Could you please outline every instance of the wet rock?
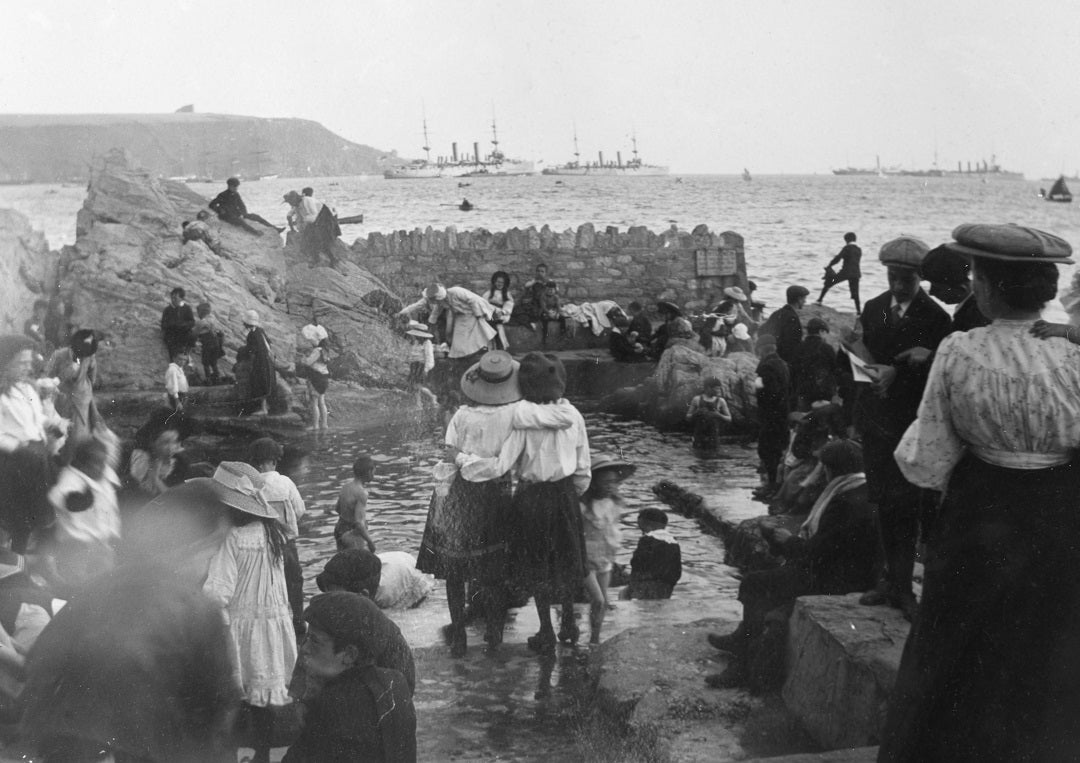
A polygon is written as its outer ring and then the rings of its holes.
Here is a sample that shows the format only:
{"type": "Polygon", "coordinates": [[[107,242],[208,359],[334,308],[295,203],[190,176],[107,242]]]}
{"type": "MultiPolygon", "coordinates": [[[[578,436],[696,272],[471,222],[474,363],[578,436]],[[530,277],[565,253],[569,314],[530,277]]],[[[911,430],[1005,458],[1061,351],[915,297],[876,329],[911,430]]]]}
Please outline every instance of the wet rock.
{"type": "Polygon", "coordinates": [[[630,734],[652,749],[653,757],[644,754],[640,759],[691,761],[737,760],[746,757],[740,739],[750,714],[763,703],[740,689],[718,690],[707,687],[704,682],[705,675],[723,670],[724,661],[716,661],[717,652],[708,645],[706,637],[709,632],[732,630],[737,623],[720,619],[708,619],[681,625],[661,625],[627,630],[602,644],[598,652],[602,667],[595,700],[605,714],[622,720],[630,734]]]}
{"type": "Polygon", "coordinates": [[[910,627],[898,610],[887,607],[866,607],[858,604],[859,593],[843,596],[816,596],[799,598],[791,617],[787,650],[788,675],[781,693],[785,703],[809,734],[825,749],[850,748],[879,743],[888,698],[894,684],[904,644],[910,627]]]}
{"type": "Polygon", "coordinates": [[[22,334],[24,321],[32,315],[33,301],[45,297],[46,284],[51,283],[54,277],[56,255],[50,252],[43,234],[32,229],[26,217],[13,210],[0,208],[0,333],[22,334]]]}

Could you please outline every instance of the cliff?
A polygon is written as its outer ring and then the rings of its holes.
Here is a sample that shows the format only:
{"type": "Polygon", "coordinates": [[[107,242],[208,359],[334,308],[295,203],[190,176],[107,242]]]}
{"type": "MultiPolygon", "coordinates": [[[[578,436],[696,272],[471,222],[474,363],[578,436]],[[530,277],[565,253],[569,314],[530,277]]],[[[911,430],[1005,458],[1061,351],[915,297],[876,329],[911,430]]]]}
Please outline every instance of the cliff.
{"type": "Polygon", "coordinates": [[[0,182],[55,182],[87,179],[91,167],[110,150],[120,147],[128,152],[135,166],[144,167],[151,175],[169,177],[203,177],[219,180],[232,175],[255,179],[261,175],[278,174],[291,177],[378,174],[390,163],[401,163],[384,151],[345,140],[314,121],[298,119],[273,119],[217,114],[177,113],[169,114],[93,115],[0,115],[0,182]]]}
{"type": "Polygon", "coordinates": [[[28,219],[14,210],[0,208],[0,333],[12,333],[21,334],[25,320],[31,316],[33,303],[37,299],[45,297],[45,284],[53,281],[56,256],[50,251],[42,233],[32,230],[28,219]]]}
{"type": "Polygon", "coordinates": [[[251,308],[259,312],[279,367],[290,367],[296,356],[298,331],[315,314],[331,333],[339,358],[336,376],[382,386],[400,384],[406,376],[405,342],[390,329],[391,316],[402,304],[380,281],[355,264],[343,261],[336,268],[314,267],[301,259],[298,251],[283,248],[278,232],[265,227],[260,237],[214,219],[208,221],[221,241],[216,253],[201,242],[183,242],[180,223],[192,219],[208,202],[182,183],[155,179],[147,171],[132,169],[123,152],[112,152],[92,170],[87,198],[77,217],[77,242],[59,253],[59,289],[74,326],[97,329],[104,337],[100,366],[102,386],[123,389],[160,389],[168,360],[159,332],[160,317],[172,287],[185,288],[189,304],[209,301],[225,336],[226,356],[220,367],[228,373],[237,348],[243,344],[242,315],[251,308]]]}

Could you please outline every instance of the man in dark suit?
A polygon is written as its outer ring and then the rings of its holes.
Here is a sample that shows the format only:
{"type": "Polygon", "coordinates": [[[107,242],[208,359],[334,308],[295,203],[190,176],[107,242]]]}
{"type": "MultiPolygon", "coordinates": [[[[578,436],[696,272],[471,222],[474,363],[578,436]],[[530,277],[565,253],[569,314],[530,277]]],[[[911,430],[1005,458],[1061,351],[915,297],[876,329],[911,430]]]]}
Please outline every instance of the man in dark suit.
{"type": "Polygon", "coordinates": [[[798,285],[792,285],[787,288],[786,295],[787,303],[769,317],[759,330],[759,334],[770,334],[776,338],[778,355],[789,366],[794,360],[803,337],[803,327],[798,313],[805,305],[809,292],[806,288],[798,285]]]}
{"type": "Polygon", "coordinates": [[[881,536],[887,568],[881,583],[860,600],[865,604],[888,604],[902,610],[909,620],[916,607],[911,585],[918,528],[918,516],[922,491],[905,480],[892,455],[907,427],[915,420],[928,374],[931,354],[951,329],[950,316],[921,289],[919,268],[928,250],[926,243],[904,235],[883,245],[878,258],[888,269],[889,290],[867,302],[860,318],[864,344],[872,357],[873,384],[860,384],[854,413],[856,427],[862,439],[870,499],[878,503],[881,536]]]}
{"type": "Polygon", "coordinates": [[[757,377],[755,384],[756,388],[759,420],[758,450],[763,476],[763,484],[753,492],[755,497],[764,500],[771,498],[778,489],[777,472],[790,438],[788,423],[790,392],[790,376],[788,366],[777,353],[776,339],[770,334],[760,334],[757,343],[757,351],[760,361],[756,371],[757,377]]]}

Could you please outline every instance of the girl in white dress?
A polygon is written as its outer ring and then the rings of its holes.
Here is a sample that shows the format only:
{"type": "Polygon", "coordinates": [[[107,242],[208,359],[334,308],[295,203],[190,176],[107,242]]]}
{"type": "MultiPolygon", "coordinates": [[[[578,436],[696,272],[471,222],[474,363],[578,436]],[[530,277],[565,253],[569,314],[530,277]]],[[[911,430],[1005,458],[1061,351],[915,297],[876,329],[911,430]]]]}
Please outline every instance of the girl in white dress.
{"type": "Polygon", "coordinates": [[[275,715],[270,708],[290,705],[288,685],[297,657],[297,648],[287,593],[284,570],[285,534],[275,511],[262,496],[263,477],[256,469],[242,462],[221,462],[212,479],[197,479],[212,486],[217,496],[229,509],[233,526],[221,547],[211,561],[203,590],[223,608],[231,639],[234,678],[240,687],[250,722],[251,745],[255,750],[254,763],[268,763],[275,715]]]}

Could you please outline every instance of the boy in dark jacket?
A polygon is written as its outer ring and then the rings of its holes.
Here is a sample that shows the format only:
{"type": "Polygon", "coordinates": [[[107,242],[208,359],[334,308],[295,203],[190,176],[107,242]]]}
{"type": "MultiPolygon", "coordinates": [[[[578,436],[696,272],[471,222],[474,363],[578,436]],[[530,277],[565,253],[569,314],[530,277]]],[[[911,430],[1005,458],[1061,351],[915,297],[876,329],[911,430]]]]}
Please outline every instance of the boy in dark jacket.
{"type": "Polygon", "coordinates": [[[367,639],[363,596],[345,591],[333,591],[315,597],[303,615],[309,626],[300,654],[308,675],[320,685],[304,702],[306,710],[301,734],[283,758],[284,763],[343,763],[362,760],[390,763],[413,763],[416,759],[416,717],[409,685],[399,671],[376,667],[367,639]]]}
{"type": "Polygon", "coordinates": [[[630,581],[620,598],[627,599],[665,599],[671,597],[674,586],[681,577],[681,550],[677,541],[667,530],[668,519],[665,511],[655,508],[645,508],[638,513],[637,524],[642,533],[631,560],[630,581]]]}

